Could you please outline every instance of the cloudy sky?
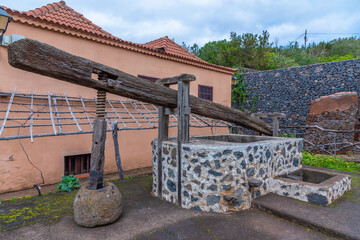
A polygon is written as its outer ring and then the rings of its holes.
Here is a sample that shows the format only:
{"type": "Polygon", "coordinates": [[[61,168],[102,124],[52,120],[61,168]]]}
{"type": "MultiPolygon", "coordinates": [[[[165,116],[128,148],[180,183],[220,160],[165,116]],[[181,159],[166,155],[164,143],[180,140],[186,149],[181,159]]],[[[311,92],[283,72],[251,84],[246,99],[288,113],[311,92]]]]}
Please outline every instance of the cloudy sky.
{"type": "MultiPolygon", "coordinates": [[[[242,33],[260,33],[264,30],[268,30],[272,42],[277,41],[279,45],[285,45],[297,39],[303,45],[305,28],[307,29],[309,42],[326,41],[340,37],[360,36],[360,0],[135,0],[131,1],[119,0],[66,0],[67,5],[71,7],[107,31],[120,38],[139,43],[144,43],[167,35],[178,43],[186,42],[189,46],[196,42],[201,46],[210,41],[228,39],[231,32],[242,33]]],[[[50,0],[1,0],[0,4],[16,10],[25,11],[36,8],[54,2],[50,0]]]]}

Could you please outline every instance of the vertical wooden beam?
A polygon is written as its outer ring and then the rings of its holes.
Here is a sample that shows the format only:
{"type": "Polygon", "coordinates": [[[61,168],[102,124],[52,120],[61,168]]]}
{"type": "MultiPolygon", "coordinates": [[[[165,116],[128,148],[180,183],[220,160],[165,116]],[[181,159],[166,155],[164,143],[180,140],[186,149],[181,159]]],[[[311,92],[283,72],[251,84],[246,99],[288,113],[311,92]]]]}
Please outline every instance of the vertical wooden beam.
{"type": "Polygon", "coordinates": [[[179,81],[178,84],[177,108],[178,114],[178,137],[177,141],[178,157],[178,184],[177,189],[178,187],[178,204],[181,208],[182,204],[181,183],[182,177],[181,179],[182,173],[181,159],[182,151],[182,144],[189,142],[189,116],[190,112],[189,101],[189,89],[190,85],[189,81],[179,81]]]}
{"type": "Polygon", "coordinates": [[[274,137],[278,137],[279,129],[279,117],[273,117],[273,119],[272,132],[274,137]]]}
{"type": "Polygon", "coordinates": [[[113,129],[112,130],[112,135],[114,143],[115,157],[116,162],[118,169],[120,181],[124,179],[122,166],[121,162],[120,151],[119,153],[118,135],[118,123],[116,120],[116,122],[112,124],[113,129]]]}
{"type": "Polygon", "coordinates": [[[161,106],[158,109],[158,153],[157,151],[158,157],[158,161],[157,182],[157,192],[159,197],[163,196],[162,195],[162,147],[163,141],[167,141],[168,139],[169,116],[165,114],[165,108],[161,106]]]}
{"type": "Polygon", "coordinates": [[[107,125],[106,121],[104,117],[99,117],[97,116],[93,124],[92,147],[91,153],[90,168],[89,186],[87,187],[91,190],[101,189],[103,186],[103,171],[105,156],[104,156],[106,136],[106,131],[107,125]]]}
{"type": "MultiPolygon", "coordinates": [[[[105,118],[106,112],[106,92],[103,90],[98,90],[97,92],[96,117],[94,121],[93,127],[92,144],[91,156],[90,165],[89,183],[88,187],[90,190],[94,190],[103,188],[103,173],[105,157],[105,150],[106,134],[107,122],[105,118]]],[[[107,74],[105,73],[99,72],[99,81],[107,82],[107,74]]]]}

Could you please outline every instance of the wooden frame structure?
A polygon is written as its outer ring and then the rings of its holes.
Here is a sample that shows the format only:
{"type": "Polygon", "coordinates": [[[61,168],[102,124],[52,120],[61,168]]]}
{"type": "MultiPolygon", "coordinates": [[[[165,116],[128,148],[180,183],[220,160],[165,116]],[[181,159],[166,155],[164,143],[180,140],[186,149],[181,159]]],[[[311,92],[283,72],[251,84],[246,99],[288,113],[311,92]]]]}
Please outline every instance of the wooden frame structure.
{"type": "MultiPolygon", "coordinates": [[[[6,140],[30,138],[32,143],[35,138],[62,135],[71,135],[92,133],[93,126],[93,122],[96,112],[96,99],[82,98],[84,97],[73,97],[65,95],[46,94],[16,93],[15,89],[13,92],[0,92],[0,140],[6,140]],[[18,134],[19,127],[22,131],[18,134]]],[[[107,99],[106,110],[107,131],[113,131],[115,122],[117,131],[130,130],[153,129],[158,128],[158,111],[163,108],[148,103],[132,100],[111,100],[107,99]]],[[[206,127],[219,128],[225,128],[233,126],[233,125],[224,121],[211,119],[194,114],[190,114],[189,127],[202,128],[206,127]]],[[[178,117],[176,114],[168,114],[168,127],[177,127],[178,117]]]]}
{"type": "MultiPolygon", "coordinates": [[[[106,137],[106,129],[108,114],[106,110],[106,92],[137,100],[169,108],[177,107],[178,117],[178,155],[182,143],[188,142],[189,138],[189,116],[191,112],[203,116],[233,123],[268,135],[272,134],[271,128],[264,122],[241,111],[230,108],[226,106],[189,95],[189,81],[195,80],[195,76],[187,74],[177,76],[158,80],[159,84],[155,84],[102,64],[83,58],[76,56],[46,44],[30,39],[23,39],[8,46],[8,63],[14,67],[84,86],[97,89],[96,115],[93,126],[93,138],[89,185],[89,189],[102,189],[105,141],[106,137]],[[169,88],[163,85],[168,85],[178,83],[178,91],[169,88]],[[98,74],[98,79],[91,78],[93,74],[98,74]]],[[[52,112],[50,95],[48,97],[50,117],[55,135],[57,134],[52,112]]],[[[72,111],[67,97],[65,95],[65,99],[72,117],[80,131],[83,131],[78,123],[72,111]]],[[[128,112],[131,118],[138,124],[140,123],[134,118],[132,113],[128,112]]],[[[178,156],[178,162],[179,168],[181,167],[180,160],[178,156]]],[[[179,184],[181,181],[181,173],[178,177],[179,184]]],[[[179,196],[179,204],[181,204],[181,196],[179,196]]],[[[165,127],[168,124],[163,123],[165,127]]],[[[8,119],[4,118],[4,122],[8,119]]],[[[122,104],[125,109],[127,108],[122,104]]]]}

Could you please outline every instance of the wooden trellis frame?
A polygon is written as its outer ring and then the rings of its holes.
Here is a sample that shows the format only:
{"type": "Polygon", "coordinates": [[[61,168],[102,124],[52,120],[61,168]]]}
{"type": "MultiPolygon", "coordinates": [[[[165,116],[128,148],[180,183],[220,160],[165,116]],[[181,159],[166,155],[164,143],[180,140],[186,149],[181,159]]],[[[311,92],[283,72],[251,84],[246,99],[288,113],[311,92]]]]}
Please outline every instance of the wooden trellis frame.
{"type": "MultiPolygon", "coordinates": [[[[22,93],[18,93],[14,90],[13,92],[0,92],[0,140],[9,140],[23,138],[30,138],[32,143],[34,138],[61,135],[71,135],[91,133],[93,126],[92,122],[95,118],[96,108],[96,100],[80,97],[72,97],[67,95],[22,93]],[[17,131],[10,130],[21,128],[21,133],[17,135],[17,131]]],[[[152,129],[158,128],[158,107],[153,104],[132,100],[113,100],[107,99],[107,112],[106,119],[108,123],[114,122],[118,122],[118,130],[129,130],[152,129]]],[[[220,120],[214,120],[194,114],[190,114],[190,127],[202,128],[207,127],[217,128],[230,127],[234,125],[220,120]]],[[[169,127],[177,127],[177,123],[178,117],[173,114],[169,114],[169,127]]],[[[109,123],[106,131],[112,131],[112,127],[109,123]]]]}

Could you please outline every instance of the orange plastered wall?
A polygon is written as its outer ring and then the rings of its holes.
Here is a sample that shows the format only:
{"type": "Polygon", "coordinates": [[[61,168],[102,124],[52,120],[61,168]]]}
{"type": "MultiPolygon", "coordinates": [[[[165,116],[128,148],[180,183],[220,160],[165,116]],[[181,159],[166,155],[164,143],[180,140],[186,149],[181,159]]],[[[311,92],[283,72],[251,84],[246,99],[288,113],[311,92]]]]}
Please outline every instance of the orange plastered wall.
{"type": "MultiPolygon", "coordinates": [[[[134,75],[143,75],[162,78],[174,76],[183,73],[195,74],[197,81],[190,83],[191,94],[197,96],[198,90],[198,84],[213,86],[214,96],[214,101],[230,107],[231,101],[231,75],[165,59],[95,42],[77,37],[30,26],[16,22],[11,22],[5,35],[16,34],[44,42],[76,55],[90,59],[134,75]]],[[[64,173],[64,156],[88,153],[91,151],[91,134],[81,134],[81,135],[46,137],[34,139],[34,143],[30,143],[30,139],[22,139],[21,141],[31,161],[43,172],[46,184],[52,184],[60,181],[64,173]]],[[[97,95],[95,90],[87,88],[13,68],[7,63],[7,47],[0,47],[0,92],[11,92],[16,88],[18,93],[58,94],[62,95],[65,91],[68,96],[81,96],[87,98],[93,98],[97,95]]],[[[18,139],[8,141],[0,141],[0,193],[10,191],[29,188],[41,182],[39,171],[31,166],[21,148],[18,139]]],[[[119,132],[119,142],[121,158],[124,170],[147,167],[151,166],[151,140],[157,136],[157,129],[152,130],[128,130],[119,132]]],[[[111,133],[107,133],[105,163],[105,173],[112,173],[117,172],[114,153],[114,148],[111,133]]],[[[191,129],[191,135],[211,134],[211,128],[204,129],[191,129]]],[[[176,127],[170,130],[170,136],[176,136],[176,127]]],[[[216,129],[217,133],[227,133],[227,129],[216,129]]],[[[119,97],[108,94],[110,99],[119,97]]]]}

